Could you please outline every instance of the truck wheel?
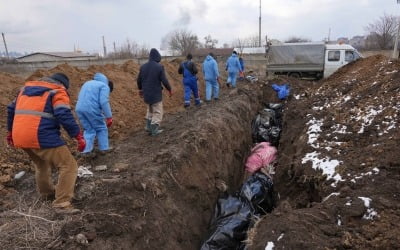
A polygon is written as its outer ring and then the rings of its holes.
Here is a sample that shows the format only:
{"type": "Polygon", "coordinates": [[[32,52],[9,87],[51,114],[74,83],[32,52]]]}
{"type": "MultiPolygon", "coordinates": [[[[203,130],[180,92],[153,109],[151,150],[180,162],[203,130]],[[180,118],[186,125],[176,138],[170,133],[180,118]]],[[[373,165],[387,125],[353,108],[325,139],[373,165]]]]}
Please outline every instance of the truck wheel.
{"type": "Polygon", "coordinates": [[[289,75],[287,76],[294,78],[300,78],[301,77],[300,73],[294,72],[293,73],[289,73],[289,75]]]}

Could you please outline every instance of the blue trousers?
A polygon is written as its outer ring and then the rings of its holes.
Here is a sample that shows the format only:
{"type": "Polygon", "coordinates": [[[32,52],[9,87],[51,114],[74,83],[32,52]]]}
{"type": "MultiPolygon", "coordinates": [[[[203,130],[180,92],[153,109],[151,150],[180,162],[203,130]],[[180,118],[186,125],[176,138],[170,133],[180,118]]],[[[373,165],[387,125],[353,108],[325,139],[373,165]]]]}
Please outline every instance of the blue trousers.
{"type": "Polygon", "coordinates": [[[200,104],[200,100],[198,88],[197,81],[189,81],[185,83],[184,84],[184,105],[186,106],[190,106],[190,103],[192,92],[195,99],[195,104],[198,105],[200,104]]]}
{"type": "Polygon", "coordinates": [[[86,141],[86,147],[82,153],[88,153],[93,151],[95,139],[97,136],[99,150],[104,151],[109,149],[108,129],[107,127],[103,115],[99,114],[93,114],[93,112],[87,112],[77,111],[77,115],[80,122],[84,130],[83,136],[86,141]]]}
{"type": "Polygon", "coordinates": [[[236,84],[237,72],[228,72],[228,76],[227,83],[229,83],[233,86],[231,87],[236,87],[236,84]]]}
{"type": "Polygon", "coordinates": [[[212,97],[214,98],[218,98],[219,96],[219,85],[217,81],[215,80],[213,81],[205,81],[206,83],[206,100],[209,101],[210,101],[212,97]]]}

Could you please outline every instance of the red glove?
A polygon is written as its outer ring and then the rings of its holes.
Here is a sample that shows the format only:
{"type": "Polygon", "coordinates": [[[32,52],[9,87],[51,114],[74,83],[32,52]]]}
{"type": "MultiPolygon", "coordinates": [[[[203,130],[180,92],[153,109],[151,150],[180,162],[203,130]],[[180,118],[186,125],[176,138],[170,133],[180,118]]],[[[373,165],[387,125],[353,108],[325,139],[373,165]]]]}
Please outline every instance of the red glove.
{"type": "Polygon", "coordinates": [[[141,90],[139,90],[139,95],[142,99],[143,97],[143,91],[141,90]]]}
{"type": "Polygon", "coordinates": [[[170,97],[172,97],[173,93],[172,90],[168,90],[169,96],[170,97]]]}
{"type": "Polygon", "coordinates": [[[106,118],[106,122],[107,128],[110,128],[113,122],[113,120],[111,116],[110,118],[106,118]]]}
{"type": "Polygon", "coordinates": [[[7,143],[8,145],[14,147],[14,144],[12,136],[12,131],[8,131],[7,138],[6,136],[7,143]]]}
{"type": "Polygon", "coordinates": [[[78,148],[77,148],[79,152],[83,152],[85,148],[86,144],[86,142],[81,132],[79,132],[79,134],[75,137],[77,141],[78,144],[78,148]]]}

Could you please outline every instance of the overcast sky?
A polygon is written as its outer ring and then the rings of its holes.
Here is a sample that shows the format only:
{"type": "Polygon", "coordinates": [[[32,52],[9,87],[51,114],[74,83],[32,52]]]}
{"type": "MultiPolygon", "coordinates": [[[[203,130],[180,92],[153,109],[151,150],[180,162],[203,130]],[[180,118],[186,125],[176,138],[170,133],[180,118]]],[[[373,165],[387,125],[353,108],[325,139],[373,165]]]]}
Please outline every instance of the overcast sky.
{"type": "MultiPolygon", "coordinates": [[[[233,40],[258,34],[259,0],[0,0],[0,32],[5,33],[8,50],[21,52],[54,51],[73,51],[75,45],[85,52],[102,52],[102,37],[104,35],[108,51],[112,51],[114,41],[118,47],[128,39],[147,46],[156,48],[160,47],[162,37],[172,30],[185,28],[198,36],[203,43],[204,37],[209,34],[220,42],[216,45],[219,47],[226,43],[230,44],[233,40]]],[[[319,41],[327,37],[331,28],[331,39],[344,36],[350,38],[355,35],[365,35],[365,25],[376,20],[385,13],[391,15],[400,15],[400,4],[396,4],[397,0],[261,0],[262,35],[281,40],[285,40],[291,36],[297,36],[319,41]]],[[[0,51],[4,51],[4,46],[1,40],[0,51]]]]}

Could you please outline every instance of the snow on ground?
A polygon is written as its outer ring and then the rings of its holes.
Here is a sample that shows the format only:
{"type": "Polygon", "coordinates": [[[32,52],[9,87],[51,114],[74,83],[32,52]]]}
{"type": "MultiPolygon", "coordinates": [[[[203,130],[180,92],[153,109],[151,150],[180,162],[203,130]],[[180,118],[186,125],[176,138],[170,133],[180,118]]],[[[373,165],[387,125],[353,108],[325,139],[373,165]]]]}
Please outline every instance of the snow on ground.
{"type": "Polygon", "coordinates": [[[265,250],[272,250],[274,247],[274,243],[272,242],[268,242],[266,248],[265,246],[265,250]]]}
{"type": "Polygon", "coordinates": [[[370,206],[372,199],[367,197],[357,197],[362,200],[363,200],[364,204],[364,205],[367,209],[367,213],[363,215],[363,219],[369,220],[373,220],[375,217],[379,217],[377,212],[372,208],[370,206]]]}

